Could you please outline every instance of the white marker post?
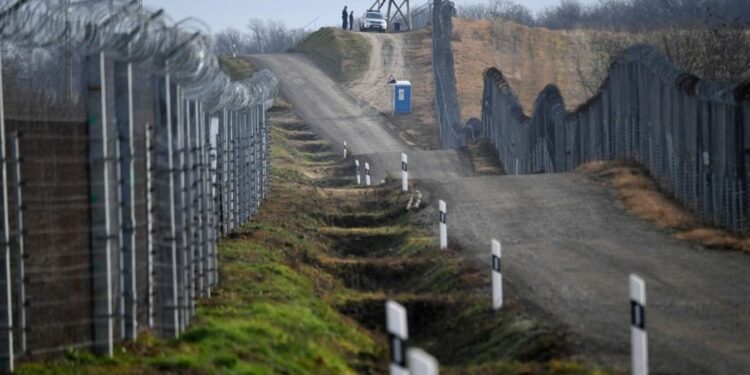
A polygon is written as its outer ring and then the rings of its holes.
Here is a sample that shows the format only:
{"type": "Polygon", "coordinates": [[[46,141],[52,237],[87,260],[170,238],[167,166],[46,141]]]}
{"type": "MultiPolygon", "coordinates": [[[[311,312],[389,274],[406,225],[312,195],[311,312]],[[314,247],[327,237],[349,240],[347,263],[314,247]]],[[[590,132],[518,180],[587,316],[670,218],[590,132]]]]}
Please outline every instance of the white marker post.
{"type": "Polygon", "coordinates": [[[360,166],[360,164],[358,160],[355,160],[355,171],[357,183],[357,185],[361,185],[360,166]]]}
{"type": "Polygon", "coordinates": [[[643,279],[636,275],[632,274],[629,281],[630,287],[631,321],[631,337],[632,359],[632,375],[648,375],[648,346],[645,322],[645,312],[646,300],[645,283],[643,279]]]}
{"type": "Polygon", "coordinates": [[[494,238],[491,243],[492,277],[492,295],[493,307],[496,311],[501,308],[503,304],[503,291],[501,267],[501,262],[502,252],[501,243],[494,238]]]}
{"type": "Polygon", "coordinates": [[[410,375],[439,375],[439,366],[437,360],[426,352],[418,348],[411,348],[407,351],[408,365],[410,375]]]}
{"type": "Polygon", "coordinates": [[[442,250],[446,250],[448,246],[447,229],[447,210],[445,201],[441,200],[439,202],[439,214],[440,248],[442,250]]]}
{"type": "Polygon", "coordinates": [[[369,163],[366,162],[365,165],[365,175],[366,185],[369,186],[371,185],[371,181],[370,168],[369,163]]]}
{"type": "Polygon", "coordinates": [[[406,343],[408,339],[408,333],[407,312],[405,308],[396,302],[390,300],[386,302],[386,325],[389,342],[390,354],[390,375],[409,375],[408,371],[406,367],[406,343]]]}
{"type": "Polygon", "coordinates": [[[402,191],[404,192],[408,192],[408,156],[404,153],[402,153],[401,156],[402,181],[402,191]]]}
{"type": "Polygon", "coordinates": [[[345,161],[347,159],[348,149],[347,143],[348,142],[344,141],[343,146],[343,157],[345,161]]]}

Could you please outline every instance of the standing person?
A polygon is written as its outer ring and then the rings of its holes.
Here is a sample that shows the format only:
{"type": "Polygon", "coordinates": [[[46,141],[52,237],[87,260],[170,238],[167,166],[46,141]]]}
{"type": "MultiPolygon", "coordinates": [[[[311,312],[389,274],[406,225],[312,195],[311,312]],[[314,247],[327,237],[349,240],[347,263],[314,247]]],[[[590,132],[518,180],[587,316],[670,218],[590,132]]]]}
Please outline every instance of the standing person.
{"type": "Polygon", "coordinates": [[[349,29],[350,31],[353,30],[354,18],[353,12],[352,10],[349,16],[349,29]]]}
{"type": "Polygon", "coordinates": [[[347,23],[349,16],[348,18],[347,6],[345,6],[342,13],[342,21],[343,25],[342,26],[343,30],[347,30],[347,23]]]}

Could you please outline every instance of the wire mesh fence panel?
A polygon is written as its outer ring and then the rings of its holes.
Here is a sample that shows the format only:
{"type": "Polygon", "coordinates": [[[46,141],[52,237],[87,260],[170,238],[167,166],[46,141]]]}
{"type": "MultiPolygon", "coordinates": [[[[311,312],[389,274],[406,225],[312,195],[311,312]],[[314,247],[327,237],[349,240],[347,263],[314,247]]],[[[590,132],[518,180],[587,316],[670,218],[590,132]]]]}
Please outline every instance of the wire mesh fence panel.
{"type": "Polygon", "coordinates": [[[265,191],[268,155],[265,115],[277,90],[278,80],[268,71],[257,72],[249,81],[233,82],[220,69],[208,38],[188,24],[173,24],[160,12],[148,12],[134,2],[117,1],[88,4],[34,0],[0,1],[0,57],[8,57],[2,67],[0,90],[0,133],[2,137],[2,187],[8,198],[2,203],[2,259],[11,271],[0,274],[0,368],[11,372],[16,356],[45,356],[75,347],[110,355],[115,342],[134,337],[145,328],[167,337],[178,337],[194,318],[197,298],[209,296],[218,279],[216,244],[221,235],[251,220],[259,201],[251,192],[265,191]],[[251,154],[265,147],[264,158],[251,154]],[[225,216],[231,208],[231,227],[225,216]]]}
{"type": "Polygon", "coordinates": [[[454,60],[451,43],[453,31],[452,19],[456,11],[453,3],[445,0],[434,0],[431,10],[432,16],[432,43],[433,71],[435,90],[435,106],[440,138],[442,146],[448,148],[457,148],[465,145],[466,137],[462,128],[455,73],[454,60]]]}

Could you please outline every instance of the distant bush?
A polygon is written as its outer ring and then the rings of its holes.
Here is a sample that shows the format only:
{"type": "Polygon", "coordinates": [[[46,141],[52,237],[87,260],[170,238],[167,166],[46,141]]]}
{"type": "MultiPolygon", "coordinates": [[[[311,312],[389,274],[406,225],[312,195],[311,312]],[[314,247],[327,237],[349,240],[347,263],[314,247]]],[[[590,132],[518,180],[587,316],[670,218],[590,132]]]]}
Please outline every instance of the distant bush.
{"type": "Polygon", "coordinates": [[[287,28],[285,24],[279,21],[254,19],[251,19],[248,24],[248,32],[244,32],[236,29],[230,28],[221,31],[214,36],[215,50],[218,55],[229,55],[238,54],[242,55],[264,53],[272,53],[285,52],[292,49],[310,33],[302,29],[293,29],[287,28]]]}
{"type": "Polygon", "coordinates": [[[558,5],[548,7],[535,15],[525,6],[514,0],[491,0],[487,2],[458,6],[458,16],[471,19],[507,19],[524,25],[560,29],[585,28],[637,31],[675,27],[695,27],[697,23],[707,27],[716,27],[729,24],[746,28],[750,25],[750,1],[744,0],[600,0],[594,4],[584,4],[577,0],[561,0],[558,5]]]}

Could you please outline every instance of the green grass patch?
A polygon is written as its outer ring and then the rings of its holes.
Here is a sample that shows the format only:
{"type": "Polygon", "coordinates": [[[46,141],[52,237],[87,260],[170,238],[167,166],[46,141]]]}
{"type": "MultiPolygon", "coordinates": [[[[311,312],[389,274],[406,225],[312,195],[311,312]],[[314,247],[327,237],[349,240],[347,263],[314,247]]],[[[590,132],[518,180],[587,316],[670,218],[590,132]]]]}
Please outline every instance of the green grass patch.
{"type": "Polygon", "coordinates": [[[350,81],[360,76],[368,67],[371,47],[365,38],[353,32],[348,32],[327,26],[310,35],[293,51],[305,54],[310,58],[327,74],[335,80],[343,82],[350,81]]]}
{"type": "Polygon", "coordinates": [[[249,79],[257,70],[255,66],[246,59],[239,57],[235,58],[228,56],[223,56],[219,58],[220,68],[229,75],[232,81],[239,81],[249,79]]]}

